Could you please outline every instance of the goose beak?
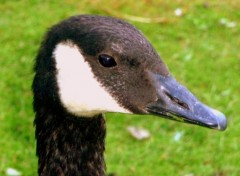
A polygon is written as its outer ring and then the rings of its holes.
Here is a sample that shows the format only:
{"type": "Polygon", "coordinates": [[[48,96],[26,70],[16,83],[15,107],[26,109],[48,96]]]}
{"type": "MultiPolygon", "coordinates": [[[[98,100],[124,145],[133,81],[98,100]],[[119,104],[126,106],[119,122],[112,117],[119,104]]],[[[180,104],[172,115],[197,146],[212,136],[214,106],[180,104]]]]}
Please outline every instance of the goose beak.
{"type": "Polygon", "coordinates": [[[148,113],[163,117],[169,119],[187,123],[194,124],[214,129],[221,130],[225,130],[227,126],[227,122],[226,118],[223,113],[209,107],[200,102],[190,91],[181,85],[171,76],[165,77],[161,75],[152,73],[150,71],[150,76],[156,89],[158,98],[157,101],[151,103],[147,105],[146,110],[147,108],[148,113]]]}

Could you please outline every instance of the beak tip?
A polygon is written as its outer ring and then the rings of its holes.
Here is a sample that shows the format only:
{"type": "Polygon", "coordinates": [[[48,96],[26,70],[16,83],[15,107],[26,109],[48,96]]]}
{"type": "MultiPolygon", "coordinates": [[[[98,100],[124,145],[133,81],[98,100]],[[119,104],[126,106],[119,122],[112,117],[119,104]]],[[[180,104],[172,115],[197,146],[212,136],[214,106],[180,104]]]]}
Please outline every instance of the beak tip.
{"type": "Polygon", "coordinates": [[[227,121],[225,116],[224,115],[220,118],[219,116],[218,127],[218,129],[222,131],[224,131],[227,127],[227,121]]]}
{"type": "Polygon", "coordinates": [[[227,127],[227,120],[224,114],[219,111],[215,110],[216,109],[211,109],[211,110],[216,117],[218,123],[217,130],[224,131],[227,127]]]}

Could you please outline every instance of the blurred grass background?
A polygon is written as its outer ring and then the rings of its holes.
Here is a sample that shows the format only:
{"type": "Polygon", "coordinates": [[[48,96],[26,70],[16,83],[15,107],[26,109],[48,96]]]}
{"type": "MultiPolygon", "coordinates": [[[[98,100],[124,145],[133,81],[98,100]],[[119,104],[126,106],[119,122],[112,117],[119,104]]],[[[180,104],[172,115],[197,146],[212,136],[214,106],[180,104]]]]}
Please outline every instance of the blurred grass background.
{"type": "Polygon", "coordinates": [[[126,20],[133,24],[143,32],[160,54],[177,80],[188,87],[199,99],[227,114],[229,124],[226,132],[219,132],[199,127],[170,121],[160,118],[146,116],[107,114],[107,124],[108,130],[106,142],[106,160],[108,173],[114,173],[118,176],[149,176],[168,175],[191,176],[237,176],[240,172],[240,146],[239,142],[240,124],[240,90],[240,54],[239,50],[240,44],[240,2],[236,0],[221,1],[183,0],[172,1],[150,0],[135,1],[131,0],[97,0],[93,1],[81,0],[55,0],[49,1],[29,0],[0,0],[0,80],[0,175],[5,175],[7,168],[11,167],[16,169],[26,176],[32,176],[37,175],[37,159],[35,153],[35,145],[33,120],[31,84],[33,76],[32,68],[36,54],[43,36],[48,27],[67,17],[77,14],[94,14],[115,16],[126,20]],[[151,138],[143,141],[138,141],[131,137],[125,128],[130,125],[145,128],[151,132],[151,138]],[[174,11],[178,8],[182,8],[183,16],[175,16],[174,11]],[[179,141],[174,141],[174,137],[178,132],[183,135],[179,141]]]}

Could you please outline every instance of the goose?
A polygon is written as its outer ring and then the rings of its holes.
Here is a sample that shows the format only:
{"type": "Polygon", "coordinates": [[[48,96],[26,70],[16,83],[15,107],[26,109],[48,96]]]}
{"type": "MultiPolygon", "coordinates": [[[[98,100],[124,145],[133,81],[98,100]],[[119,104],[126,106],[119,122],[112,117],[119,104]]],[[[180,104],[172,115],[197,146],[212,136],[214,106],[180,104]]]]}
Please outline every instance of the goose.
{"type": "Polygon", "coordinates": [[[35,123],[36,151],[38,158],[38,174],[42,176],[50,176],[54,175],[69,176],[79,175],[84,176],[104,176],[106,168],[104,158],[106,129],[104,113],[113,112],[144,115],[152,115],[169,119],[219,130],[225,130],[227,123],[224,114],[203,104],[186,88],[177,82],[153,47],[140,31],[130,24],[117,18],[93,15],[79,15],[70,17],[51,27],[46,34],[36,57],[34,69],[34,77],[32,85],[33,95],[33,106],[35,113],[35,123]]]}

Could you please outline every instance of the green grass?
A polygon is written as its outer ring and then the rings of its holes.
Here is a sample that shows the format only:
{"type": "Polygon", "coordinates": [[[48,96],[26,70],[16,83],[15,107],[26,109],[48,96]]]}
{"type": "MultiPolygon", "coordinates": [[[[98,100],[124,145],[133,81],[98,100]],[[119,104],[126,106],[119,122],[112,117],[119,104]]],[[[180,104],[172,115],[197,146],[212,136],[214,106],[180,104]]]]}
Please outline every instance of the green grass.
{"type": "Polygon", "coordinates": [[[173,75],[199,97],[203,102],[222,111],[227,115],[229,124],[226,132],[221,132],[165,120],[161,118],[146,116],[133,116],[127,115],[107,114],[107,121],[108,133],[106,141],[106,155],[107,171],[118,176],[142,176],[175,175],[184,176],[188,175],[199,176],[237,176],[240,172],[240,147],[239,143],[240,125],[240,91],[240,54],[239,50],[240,42],[240,4],[238,0],[220,1],[171,1],[173,2],[155,0],[149,1],[114,0],[110,2],[107,0],[90,2],[86,0],[79,1],[75,0],[65,1],[57,0],[46,3],[36,0],[29,1],[25,0],[13,1],[1,0],[0,7],[1,14],[0,21],[0,133],[0,175],[4,175],[7,168],[12,167],[22,172],[24,176],[32,176],[37,175],[37,159],[35,153],[35,145],[33,121],[31,83],[33,76],[32,67],[42,36],[48,27],[69,16],[82,13],[109,15],[124,18],[139,28],[147,37],[164,59],[173,75]],[[125,129],[130,125],[143,127],[149,130],[151,134],[151,139],[143,141],[138,141],[132,138],[125,129]],[[131,17],[125,15],[153,18],[158,17],[164,18],[163,23],[147,23],[131,21],[131,17]],[[218,22],[223,18],[236,22],[236,28],[227,28],[218,22]],[[175,17],[173,11],[179,7],[183,8],[184,13],[183,17],[175,17]],[[179,142],[174,142],[173,137],[179,131],[184,134],[179,142]]]}

